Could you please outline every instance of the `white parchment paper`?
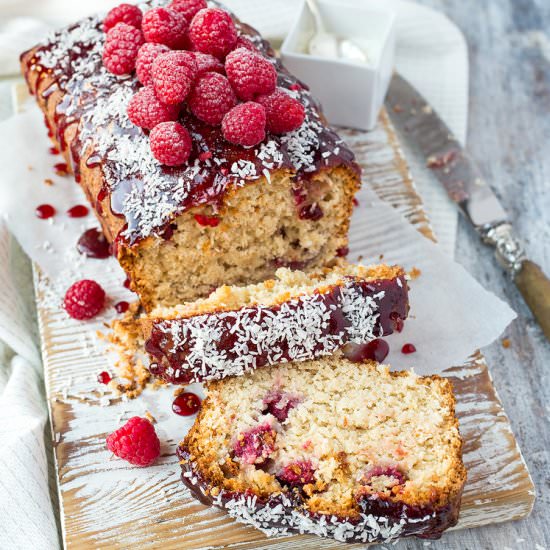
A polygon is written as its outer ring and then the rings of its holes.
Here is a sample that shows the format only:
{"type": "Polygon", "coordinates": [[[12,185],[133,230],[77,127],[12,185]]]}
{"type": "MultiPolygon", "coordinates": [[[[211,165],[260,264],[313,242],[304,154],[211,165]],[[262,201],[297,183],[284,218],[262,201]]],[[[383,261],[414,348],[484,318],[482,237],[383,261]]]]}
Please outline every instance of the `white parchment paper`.
{"type": "MultiPolygon", "coordinates": [[[[421,276],[410,282],[411,316],[402,333],[388,337],[391,350],[388,360],[396,369],[413,368],[420,374],[438,373],[449,367],[460,364],[475,350],[490,343],[499,336],[514,316],[513,311],[503,302],[476,282],[461,266],[445,257],[436,245],[427,240],[389,206],[381,202],[364,186],[359,196],[359,206],[354,212],[350,237],[350,259],[355,261],[361,255],[363,263],[379,263],[381,254],[385,263],[397,263],[409,270],[414,267],[420,270],[421,276]],[[405,355],[400,352],[402,344],[412,342],[418,350],[415,354],[405,355]]],[[[9,227],[29,256],[38,263],[50,280],[48,306],[58,308],[64,292],[74,281],[84,277],[98,280],[112,296],[112,300],[122,299],[125,292],[121,284],[114,288],[107,283],[114,278],[124,281],[124,275],[114,260],[87,260],[76,252],[76,241],[84,229],[97,224],[93,215],[80,219],[71,219],[64,212],[74,204],[87,204],[82,192],[72,177],[52,177],[52,166],[61,159],[51,155],[41,115],[33,104],[26,112],[7,121],[0,126],[0,139],[5,145],[0,151],[0,162],[4,172],[0,189],[0,207],[9,227]],[[59,213],[49,221],[34,217],[34,208],[41,203],[51,203],[59,213]],[[34,144],[31,162],[22,161],[21,151],[28,150],[29,144],[34,144]],[[43,180],[54,179],[54,185],[46,185],[43,180]]]]}

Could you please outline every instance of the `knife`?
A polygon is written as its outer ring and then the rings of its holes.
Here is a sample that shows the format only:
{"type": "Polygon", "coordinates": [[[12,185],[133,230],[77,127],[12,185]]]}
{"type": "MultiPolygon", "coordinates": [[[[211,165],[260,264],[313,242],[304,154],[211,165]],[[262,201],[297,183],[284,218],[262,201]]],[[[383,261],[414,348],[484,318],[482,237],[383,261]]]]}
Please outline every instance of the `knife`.
{"type": "Polygon", "coordinates": [[[413,150],[424,158],[427,166],[433,170],[434,174],[465,217],[472,225],[485,243],[495,248],[495,254],[498,261],[510,275],[546,336],[550,341],[550,280],[538,265],[527,258],[521,241],[515,236],[511,222],[496,196],[471,158],[438,115],[418,92],[403,78],[395,72],[391,82],[385,104],[391,121],[413,150]]]}

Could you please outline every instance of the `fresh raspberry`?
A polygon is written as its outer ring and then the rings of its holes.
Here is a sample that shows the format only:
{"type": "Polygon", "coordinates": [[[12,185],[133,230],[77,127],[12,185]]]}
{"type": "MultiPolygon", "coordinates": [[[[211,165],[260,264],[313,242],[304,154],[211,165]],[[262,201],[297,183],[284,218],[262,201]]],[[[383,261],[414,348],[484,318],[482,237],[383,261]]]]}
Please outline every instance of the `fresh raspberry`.
{"type": "Polygon", "coordinates": [[[225,69],[223,63],[215,57],[208,54],[204,54],[200,52],[194,52],[194,55],[197,67],[197,76],[201,75],[207,72],[216,72],[224,75],[225,69]]]}
{"type": "Polygon", "coordinates": [[[144,43],[140,48],[137,55],[136,64],[136,74],[140,82],[144,85],[148,85],[152,83],[151,74],[151,68],[154,61],[159,55],[169,52],[170,48],[164,44],[148,43],[144,43]]]}
{"type": "Polygon", "coordinates": [[[290,464],[284,467],[278,475],[277,473],[277,478],[284,483],[293,487],[296,486],[301,486],[314,482],[314,477],[315,469],[314,469],[310,460],[301,460],[290,464]]]}
{"type": "Polygon", "coordinates": [[[136,416],[129,419],[126,424],[108,436],[106,440],[107,448],[118,457],[136,466],[144,467],[153,464],[160,454],[160,442],[154,427],[149,420],[136,416]]]}
{"type": "Polygon", "coordinates": [[[142,24],[142,30],[147,42],[159,43],[175,49],[183,48],[188,44],[186,34],[188,26],[187,20],[181,13],[167,8],[158,7],[147,11],[143,17],[142,24]]]}
{"type": "Polygon", "coordinates": [[[171,4],[167,7],[182,14],[183,14],[188,22],[191,22],[196,13],[202,9],[207,8],[207,4],[206,0],[173,0],[171,4]]]}
{"type": "Polygon", "coordinates": [[[104,305],[105,299],[105,292],[99,284],[92,280],[82,280],[73,284],[66,292],[63,305],[67,313],[74,319],[83,320],[92,318],[100,312],[104,305]]]}
{"type": "Polygon", "coordinates": [[[231,52],[227,57],[225,62],[226,74],[234,89],[238,97],[243,100],[252,100],[256,95],[263,94],[270,94],[275,90],[277,82],[277,73],[273,65],[265,58],[260,53],[251,51],[241,47],[231,52]]]}
{"type": "Polygon", "coordinates": [[[124,3],[115,7],[109,11],[103,22],[103,29],[106,33],[117,24],[121,22],[139,29],[141,28],[142,12],[137,6],[124,3]]]}
{"type": "Polygon", "coordinates": [[[257,103],[251,102],[247,102],[238,105],[231,109],[224,117],[222,123],[222,131],[225,138],[229,142],[247,147],[251,147],[261,142],[265,137],[266,116],[264,107],[257,103]]]}
{"type": "Polygon", "coordinates": [[[237,99],[233,91],[229,82],[225,76],[212,72],[207,72],[197,80],[194,88],[189,97],[188,102],[189,107],[193,114],[199,119],[211,125],[217,125],[221,124],[223,118],[226,113],[237,104],[237,99]]]}
{"type": "Polygon", "coordinates": [[[305,118],[305,109],[301,102],[291,96],[281,88],[277,88],[272,94],[257,97],[257,102],[263,105],[266,111],[267,123],[267,130],[275,134],[283,134],[295,130],[301,126],[305,118]]]}
{"type": "Polygon", "coordinates": [[[187,161],[190,155],[192,146],[192,140],[187,130],[180,124],[176,122],[162,122],[153,129],[150,134],[150,145],[153,156],[162,164],[169,166],[175,166],[183,164],[187,161]]]}
{"type": "Polygon", "coordinates": [[[120,75],[130,73],[134,70],[138,51],[144,40],[142,33],[139,29],[125,23],[118,23],[107,32],[103,54],[103,62],[106,68],[113,74],[120,75]]]}
{"type": "Polygon", "coordinates": [[[174,104],[181,103],[187,96],[191,89],[197,70],[195,59],[192,52],[175,51],[163,54],[156,58],[151,69],[151,75],[155,92],[158,98],[165,103],[170,104],[174,104]]]}
{"type": "Polygon", "coordinates": [[[275,451],[276,431],[267,423],[265,423],[242,433],[238,437],[234,445],[234,455],[240,458],[241,462],[245,464],[259,464],[264,462],[275,451]]]}
{"type": "Polygon", "coordinates": [[[225,11],[219,8],[207,8],[198,12],[190,23],[189,32],[189,37],[195,49],[203,53],[208,53],[222,60],[234,47],[237,40],[237,31],[230,15],[225,11]]]}
{"type": "Polygon", "coordinates": [[[127,114],[132,123],[140,127],[148,129],[152,129],[162,122],[173,121],[177,120],[179,113],[179,106],[175,105],[167,105],[161,102],[155,95],[153,88],[150,86],[144,86],[131,98],[127,108],[127,114]]]}
{"type": "Polygon", "coordinates": [[[239,35],[234,49],[243,48],[248,49],[248,50],[257,52],[258,50],[256,46],[254,45],[252,41],[243,35],[239,35]]]}

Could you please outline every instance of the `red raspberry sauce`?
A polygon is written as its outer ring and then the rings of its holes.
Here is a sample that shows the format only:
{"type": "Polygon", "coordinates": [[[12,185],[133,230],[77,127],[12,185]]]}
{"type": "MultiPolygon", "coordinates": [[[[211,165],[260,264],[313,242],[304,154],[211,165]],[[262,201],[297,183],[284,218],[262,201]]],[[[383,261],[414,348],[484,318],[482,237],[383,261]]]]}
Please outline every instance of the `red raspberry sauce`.
{"type": "Polygon", "coordinates": [[[97,379],[99,383],[104,384],[108,384],[111,380],[112,379],[110,375],[107,371],[102,371],[102,372],[98,374],[97,379]]]}
{"type": "Polygon", "coordinates": [[[175,398],[172,404],[172,409],[175,414],[182,416],[190,416],[197,413],[200,408],[201,404],[201,399],[195,394],[190,392],[186,392],[181,394],[175,398]]]}
{"type": "Polygon", "coordinates": [[[56,211],[54,207],[48,204],[43,204],[39,206],[35,209],[35,213],[38,218],[43,219],[47,219],[52,217],[55,215],[56,211]]]}
{"type": "Polygon", "coordinates": [[[76,205],[67,210],[67,212],[68,216],[72,218],[79,218],[87,216],[89,212],[89,210],[86,206],[82,205],[76,205]]]}
{"type": "Polygon", "coordinates": [[[409,354],[413,353],[417,351],[415,346],[411,343],[408,343],[404,344],[401,350],[402,353],[405,354],[409,354]]]}
{"type": "Polygon", "coordinates": [[[117,313],[123,313],[127,311],[129,307],[129,303],[125,301],[121,301],[117,303],[114,306],[117,313]]]}
{"type": "Polygon", "coordinates": [[[108,242],[103,233],[98,229],[92,228],[87,230],[82,234],[77,243],[77,248],[78,252],[90,258],[105,259],[110,256],[110,247],[108,242]]]}

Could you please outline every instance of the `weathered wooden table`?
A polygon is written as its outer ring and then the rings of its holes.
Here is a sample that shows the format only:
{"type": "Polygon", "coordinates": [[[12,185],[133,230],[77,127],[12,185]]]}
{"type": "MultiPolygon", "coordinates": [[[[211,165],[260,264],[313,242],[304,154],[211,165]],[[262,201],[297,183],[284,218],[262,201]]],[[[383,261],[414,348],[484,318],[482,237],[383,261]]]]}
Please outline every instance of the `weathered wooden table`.
{"type": "MultiPolygon", "coordinates": [[[[468,43],[470,59],[470,102],[468,147],[498,194],[524,240],[530,257],[541,264],[546,273],[550,272],[550,2],[546,0],[482,0],[466,2],[462,0],[417,0],[447,14],[464,32],[468,43]]],[[[473,230],[461,220],[458,233],[456,259],[486,287],[510,303],[520,316],[505,333],[512,345],[506,350],[499,341],[484,350],[497,389],[503,402],[537,489],[537,499],[531,516],[523,521],[446,534],[441,541],[427,543],[411,540],[398,543],[394,548],[416,550],[428,547],[435,550],[526,549],[532,550],[550,549],[550,347],[512,283],[493,260],[491,251],[481,244],[473,230]]]]}

